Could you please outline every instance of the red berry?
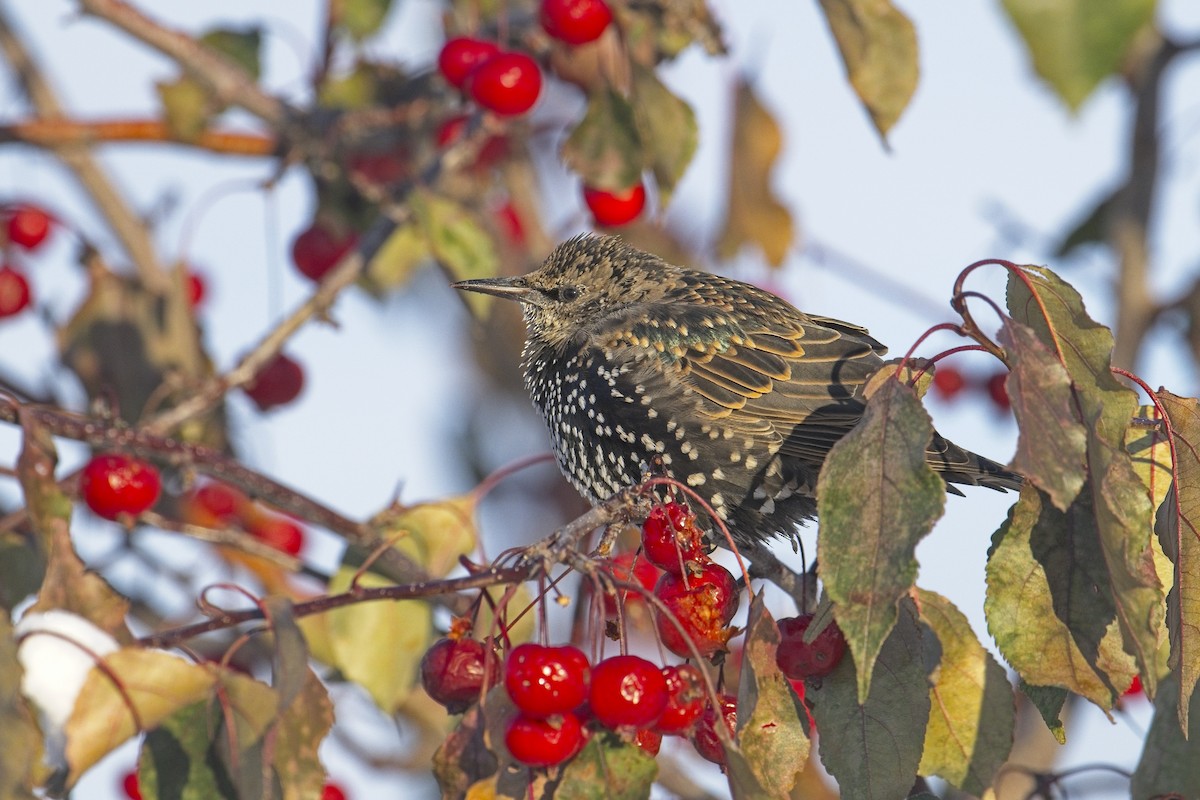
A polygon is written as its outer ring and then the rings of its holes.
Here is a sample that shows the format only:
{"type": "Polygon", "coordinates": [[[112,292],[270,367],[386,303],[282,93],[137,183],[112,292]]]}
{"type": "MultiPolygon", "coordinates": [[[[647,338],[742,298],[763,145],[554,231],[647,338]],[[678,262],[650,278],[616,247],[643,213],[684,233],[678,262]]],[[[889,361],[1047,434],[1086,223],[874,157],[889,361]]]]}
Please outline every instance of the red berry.
{"type": "Polygon", "coordinates": [[[522,221],[513,204],[509,201],[495,210],[495,218],[498,226],[510,243],[517,247],[523,247],[527,241],[522,221]]]}
{"type": "Polygon", "coordinates": [[[721,698],[721,718],[724,722],[719,722],[719,717],[711,705],[707,706],[692,737],[693,743],[698,753],[705,759],[722,766],[726,764],[726,755],[724,747],[714,727],[718,724],[726,724],[731,737],[736,730],[737,715],[736,696],[724,694],[721,698]]]}
{"type": "Polygon", "coordinates": [[[52,220],[46,211],[35,206],[27,205],[22,205],[13,210],[7,218],[7,234],[10,242],[28,250],[36,249],[48,236],[52,220]]]}
{"type": "Polygon", "coordinates": [[[322,791],[321,800],[346,800],[346,792],[338,785],[328,781],[324,786],[322,791]]]}
{"type": "Polygon", "coordinates": [[[636,732],[634,739],[634,744],[652,756],[657,756],[660,750],[662,741],[662,734],[652,730],[644,729],[636,732]]]}
{"type": "Polygon", "coordinates": [[[249,527],[249,532],[256,538],[266,544],[287,554],[295,556],[299,554],[304,545],[304,531],[299,525],[283,517],[263,516],[252,523],[249,527]]]}
{"type": "Polygon", "coordinates": [[[687,644],[690,638],[701,656],[710,656],[724,647],[731,633],[727,626],[737,609],[738,595],[735,580],[728,570],[716,563],[710,562],[702,565],[698,574],[682,576],[664,572],[655,588],[655,592],[664,605],[672,612],[687,633],[686,639],[665,614],[656,614],[656,625],[662,644],[678,656],[691,657],[692,651],[687,644]]]}
{"type": "Polygon", "coordinates": [[[804,635],[814,618],[812,614],[805,614],[797,617],[785,618],[778,621],[781,640],[776,652],[777,667],[789,678],[796,679],[818,678],[827,675],[835,669],[844,656],[847,646],[843,635],[836,623],[831,621],[811,643],[804,643],[804,635]]]}
{"type": "Polygon", "coordinates": [[[131,771],[122,778],[122,787],[126,797],[130,800],[142,800],[138,776],[136,771],[131,771]]]}
{"type": "Polygon", "coordinates": [[[318,222],[314,222],[293,241],[291,254],[297,269],[305,276],[314,281],[319,281],[348,253],[357,245],[357,236],[352,233],[339,235],[318,222]]]}
{"type": "Polygon", "coordinates": [[[1135,674],[1131,683],[1127,690],[1123,693],[1123,697],[1128,697],[1142,695],[1144,692],[1143,686],[1139,675],[1135,674]]]}
{"type": "Polygon", "coordinates": [[[263,367],[252,381],[245,385],[244,391],[261,411],[266,411],[278,406],[285,405],[296,399],[302,390],[304,383],[304,375],[302,367],[296,361],[281,353],[263,367]]]}
{"type": "MultiPolygon", "coordinates": [[[[635,581],[647,590],[652,590],[658,580],[659,570],[644,557],[634,553],[621,553],[606,561],[600,567],[615,580],[624,583],[630,583],[635,581]]],[[[618,603],[642,602],[644,598],[638,592],[619,588],[615,594],[604,594],[603,599],[605,614],[610,618],[616,616],[618,603]]]]}
{"type": "Polygon", "coordinates": [[[642,212],[645,205],[646,195],[644,186],[640,183],[622,191],[611,192],[584,186],[583,190],[585,202],[597,224],[610,227],[624,225],[636,219],[642,212]]]}
{"type": "Polygon", "coordinates": [[[1006,385],[1006,379],[1009,372],[1002,371],[994,374],[988,378],[985,385],[986,390],[997,409],[1001,411],[1008,411],[1011,407],[1011,401],[1009,397],[1006,385]]]}
{"type": "Polygon", "coordinates": [[[935,372],[932,379],[932,386],[936,393],[944,400],[951,400],[961,392],[966,386],[966,378],[956,369],[949,366],[941,366],[935,372]]]}
{"type": "Polygon", "coordinates": [[[224,527],[239,517],[249,501],[239,490],[221,483],[213,482],[196,488],[184,499],[183,512],[186,519],[193,524],[214,528],[224,527]]]}
{"type": "Polygon", "coordinates": [[[144,461],[121,453],[110,453],[94,456],[84,468],[80,476],[80,493],[87,506],[96,514],[107,519],[116,519],[122,514],[138,515],[154,505],[161,491],[161,480],[157,468],[144,461]]]}
{"type": "Polygon", "coordinates": [[[654,507],[642,525],[642,542],[644,555],[650,563],[677,575],[682,574],[687,561],[701,560],[704,555],[702,538],[695,524],[695,517],[687,507],[674,501],[654,507]]]}
{"type": "Polygon", "coordinates": [[[576,755],[584,744],[584,731],[577,716],[569,711],[556,715],[551,719],[543,719],[520,714],[513,719],[505,733],[505,745],[515,760],[532,767],[547,767],[561,764],[576,755]]]}
{"type": "Polygon", "coordinates": [[[407,154],[399,149],[388,152],[360,152],[349,157],[347,164],[349,172],[361,181],[379,186],[393,186],[409,176],[409,166],[407,154]]]}
{"type": "Polygon", "coordinates": [[[654,663],[634,655],[617,655],[599,662],[592,669],[589,702],[592,713],[600,723],[611,729],[624,727],[643,728],[651,726],[658,721],[667,705],[668,697],[666,682],[661,669],[654,663]]]}
{"type": "Polygon", "coordinates": [[[456,87],[461,89],[471,73],[501,52],[499,46],[495,43],[470,37],[455,37],[446,42],[439,54],[438,61],[438,69],[446,80],[456,87]]]}
{"type": "Polygon", "coordinates": [[[705,707],[703,678],[698,668],[689,664],[664,667],[662,671],[666,685],[668,700],[666,707],[654,729],[664,734],[683,734],[692,728],[700,718],[705,707]]]}
{"type": "Polygon", "coordinates": [[[611,10],[603,0],[543,0],[541,5],[540,22],[548,34],[569,44],[581,44],[593,41],[599,37],[611,22],[613,17],[611,10]]]}
{"type": "Polygon", "coordinates": [[[456,714],[464,711],[479,698],[485,681],[490,686],[496,685],[500,677],[500,665],[498,659],[490,653],[482,642],[468,638],[457,639],[443,638],[430,647],[421,661],[421,680],[426,693],[450,712],[456,714]]]}
{"type": "Polygon", "coordinates": [[[0,318],[6,318],[18,314],[31,304],[31,290],[28,282],[24,275],[9,266],[0,267],[0,318]]]}
{"type": "Polygon", "coordinates": [[[501,53],[487,61],[471,73],[468,88],[473,99],[480,105],[500,115],[511,116],[526,113],[535,103],[542,88],[542,76],[537,63],[529,56],[523,53],[501,53]]]}
{"type": "Polygon", "coordinates": [[[572,646],[550,647],[528,643],[517,646],[509,653],[505,667],[505,686],[514,704],[528,716],[545,718],[555,714],[574,710],[587,698],[590,669],[587,658],[579,649],[572,646]]]}
{"type": "Polygon", "coordinates": [[[185,279],[185,287],[190,308],[197,308],[203,300],[206,294],[206,284],[204,279],[200,274],[193,272],[188,272],[185,279]]]}

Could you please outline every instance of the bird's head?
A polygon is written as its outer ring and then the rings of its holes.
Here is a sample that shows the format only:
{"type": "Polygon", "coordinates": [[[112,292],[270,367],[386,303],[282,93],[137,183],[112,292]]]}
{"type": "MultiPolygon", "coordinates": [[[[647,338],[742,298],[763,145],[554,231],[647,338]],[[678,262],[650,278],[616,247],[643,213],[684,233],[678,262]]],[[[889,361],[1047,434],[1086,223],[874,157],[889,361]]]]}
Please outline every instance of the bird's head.
{"type": "Polygon", "coordinates": [[[488,294],[520,302],[531,341],[553,346],[564,343],[592,324],[627,307],[661,299],[669,289],[667,278],[673,268],[657,257],[631,247],[618,238],[609,236],[581,235],[560,244],[537,270],[518,277],[466,280],[453,283],[454,288],[488,294]]]}

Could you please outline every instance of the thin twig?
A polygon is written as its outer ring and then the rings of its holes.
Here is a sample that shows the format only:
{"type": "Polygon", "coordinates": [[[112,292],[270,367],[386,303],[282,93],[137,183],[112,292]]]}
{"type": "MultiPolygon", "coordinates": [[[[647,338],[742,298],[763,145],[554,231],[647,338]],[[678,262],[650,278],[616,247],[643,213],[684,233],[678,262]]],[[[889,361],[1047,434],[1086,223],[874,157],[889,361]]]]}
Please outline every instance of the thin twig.
{"type": "Polygon", "coordinates": [[[122,142],[171,144],[191,147],[215,153],[260,157],[275,154],[279,142],[272,136],[255,133],[206,130],[193,139],[183,140],[176,137],[167,122],[152,119],[104,120],[85,121],[62,119],[43,119],[39,118],[0,126],[0,143],[20,142],[54,150],[70,146],[80,147],[122,142]]]}

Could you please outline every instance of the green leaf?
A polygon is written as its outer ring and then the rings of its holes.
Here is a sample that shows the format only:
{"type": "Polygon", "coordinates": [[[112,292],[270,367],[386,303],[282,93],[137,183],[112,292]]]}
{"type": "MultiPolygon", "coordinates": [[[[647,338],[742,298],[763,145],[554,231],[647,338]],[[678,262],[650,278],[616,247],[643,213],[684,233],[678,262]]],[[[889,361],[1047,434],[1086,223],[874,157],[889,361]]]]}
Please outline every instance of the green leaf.
{"type": "Polygon", "coordinates": [[[879,668],[865,704],[858,704],[854,663],[847,658],[817,686],[810,686],[807,695],[820,737],[819,746],[822,763],[838,782],[843,797],[879,800],[904,798],[915,781],[930,711],[930,684],[927,676],[923,636],[912,601],[905,601],[901,607],[898,621],[878,655],[879,668]]]}
{"type": "Polygon", "coordinates": [[[43,738],[35,721],[33,712],[20,690],[22,672],[17,659],[17,646],[7,613],[0,613],[0,798],[16,800],[34,800],[33,787],[41,782],[40,777],[43,746],[43,738]]]}
{"type": "Polygon", "coordinates": [[[562,145],[561,155],[568,167],[581,176],[586,186],[611,191],[625,190],[639,183],[644,163],[643,144],[635,121],[634,110],[628,101],[612,89],[602,88],[591,93],[586,114],[562,145]]]}
{"type": "Polygon", "coordinates": [[[366,267],[364,279],[372,291],[382,292],[405,285],[419,267],[428,262],[432,257],[428,243],[419,226],[410,223],[398,226],[379,249],[366,267]]]}
{"type": "Polygon", "coordinates": [[[334,718],[333,705],[324,686],[315,673],[306,669],[302,688],[278,718],[273,765],[282,787],[282,800],[299,800],[319,796],[326,781],[326,771],[318,757],[319,745],[331,729],[334,718]]]}
{"type": "Polygon", "coordinates": [[[987,583],[985,610],[989,629],[1004,657],[1027,684],[1064,687],[1108,710],[1135,674],[1132,661],[1122,648],[1104,562],[1086,499],[1082,495],[1066,513],[1056,510],[1035,487],[1025,485],[1008,518],[996,534],[986,569],[987,583]]]}
{"type": "Polygon", "coordinates": [[[1046,81],[1071,110],[1076,110],[1103,79],[1116,73],[1139,32],[1153,22],[1156,0],[1003,0],[1002,4],[1028,47],[1035,71],[1046,81]]]}
{"type": "MultiPolygon", "coordinates": [[[[335,665],[350,680],[362,685],[385,713],[392,713],[407,697],[415,686],[419,663],[432,638],[432,615],[428,604],[422,600],[383,601],[350,604],[329,612],[329,627],[335,665]]],[[[349,590],[355,569],[342,566],[330,581],[329,594],[336,594],[349,590]]],[[[358,576],[358,585],[365,587],[391,585],[391,581],[369,572],[358,576]]]]}
{"type": "Polygon", "coordinates": [[[884,138],[906,108],[916,88],[919,72],[918,49],[915,29],[909,19],[887,0],[821,0],[821,6],[838,47],[851,84],[870,116],[879,134],[884,138]]]}
{"type": "Polygon", "coordinates": [[[933,433],[931,421],[913,390],[894,379],[885,382],[867,402],[862,422],[831,449],[818,481],[818,505],[821,528],[818,540],[818,557],[825,588],[834,603],[834,613],[858,667],[858,699],[864,702],[870,689],[876,656],[897,619],[899,603],[911,589],[919,566],[914,556],[916,545],[930,530],[943,511],[945,496],[944,482],[926,462],[925,452],[933,433]]]}
{"type": "Polygon", "coordinates": [[[1052,687],[1032,685],[1022,680],[1018,683],[1020,690],[1030,701],[1039,712],[1052,735],[1061,746],[1066,743],[1065,728],[1061,718],[1063,708],[1070,694],[1066,689],[1059,687],[1052,687]]]}
{"type": "Polygon", "coordinates": [[[360,63],[350,72],[343,75],[331,76],[322,83],[317,92],[318,104],[323,108],[352,110],[366,107],[375,103],[379,88],[378,76],[368,65],[360,63]]]}
{"type": "Polygon", "coordinates": [[[208,127],[211,119],[218,111],[206,89],[192,78],[185,77],[172,81],[161,81],[156,83],[156,90],[163,108],[164,119],[172,135],[182,141],[195,141],[208,127]]]}
{"type": "Polygon", "coordinates": [[[1131,796],[1137,798],[1200,797],[1200,693],[1193,690],[1189,702],[1186,695],[1181,696],[1175,676],[1170,676],[1159,683],[1159,693],[1154,702],[1155,714],[1146,737],[1141,757],[1132,777],[1130,789],[1131,796]],[[1181,731],[1177,721],[1181,716],[1191,720],[1190,727],[1181,731]],[[1190,714],[1180,714],[1177,709],[1190,704],[1190,714]]]}
{"type": "Polygon", "coordinates": [[[772,173],[783,145],[783,136],[779,124],[757,97],[749,83],[738,84],[730,159],[729,182],[725,223],[717,244],[717,255],[724,259],[734,258],[746,244],[759,248],[770,265],[781,266],[795,239],[794,225],[790,211],[778,198],[771,185],[772,173]]]}
{"type": "MultiPolygon", "coordinates": [[[[1200,543],[1196,526],[1200,519],[1200,457],[1197,453],[1197,445],[1200,441],[1200,400],[1180,397],[1161,389],[1156,395],[1164,407],[1173,429],[1176,445],[1178,482],[1159,510],[1156,528],[1163,550],[1174,562],[1173,587],[1167,598],[1167,620],[1171,643],[1171,667],[1184,698],[1193,696],[1200,673],[1200,543]]],[[[1186,730],[1189,724],[1189,706],[1181,700],[1178,708],[1180,725],[1186,730]]]]}
{"type": "Polygon", "coordinates": [[[205,668],[164,652],[137,648],[127,648],[111,653],[103,659],[104,669],[93,667],[89,672],[65,728],[67,742],[66,757],[72,777],[77,778],[106,754],[142,730],[152,729],[169,716],[207,695],[214,683],[214,675],[205,668]]]}
{"type": "Polygon", "coordinates": [[[633,111],[644,149],[645,166],[652,170],[658,187],[660,204],[664,207],[668,204],[674,188],[690,164],[698,146],[698,128],[694,112],[687,103],[668,89],[659,79],[655,71],[634,63],[633,68],[633,111]]]}
{"type": "Polygon", "coordinates": [[[1004,347],[1011,371],[1005,383],[1020,432],[1012,467],[1045,492],[1059,510],[1065,510],[1077,496],[1086,479],[1086,430],[1074,409],[1070,378],[1064,366],[1029,326],[1007,319],[998,339],[1004,347]]]}
{"type": "Polygon", "coordinates": [[[947,599],[930,591],[918,590],[918,600],[922,620],[936,636],[941,646],[941,659],[932,677],[930,718],[919,770],[920,775],[936,775],[972,795],[982,796],[1007,758],[1012,747],[1015,718],[1014,696],[1005,670],[978,641],[966,617],[947,599]]]}
{"type": "Polygon", "coordinates": [[[1075,503],[1081,507],[1070,512],[1076,524],[1096,527],[1110,594],[1125,649],[1135,657],[1149,693],[1153,693],[1160,670],[1159,655],[1166,632],[1162,613],[1163,589],[1158,580],[1146,521],[1154,511],[1125,446],[1126,433],[1137,408],[1136,395],[1111,374],[1112,331],[1090,318],[1077,291],[1047,268],[1027,266],[1009,275],[1007,302],[1014,319],[1029,326],[1064,365],[1071,378],[1074,402],[1087,429],[1088,490],[1075,503]]]}
{"type": "Polygon", "coordinates": [[[256,82],[261,76],[261,55],[262,29],[255,25],[244,29],[224,28],[213,29],[201,36],[200,43],[218,52],[239,67],[256,82]]]}
{"type": "Polygon", "coordinates": [[[800,701],[776,664],[776,652],[780,639],[779,629],[763,603],[763,595],[760,591],[754,597],[749,611],[738,694],[738,743],[747,764],[759,783],[770,795],[786,797],[795,785],[797,774],[808,760],[810,743],[801,721],[806,716],[800,701]]]}
{"type": "Polygon", "coordinates": [[[648,797],[658,772],[656,759],[635,745],[623,742],[614,735],[594,735],[581,752],[565,766],[552,796],[557,800],[641,800],[648,797]]]}
{"type": "MultiPolygon", "coordinates": [[[[465,207],[452,200],[422,188],[414,191],[410,196],[409,201],[430,251],[446,271],[457,280],[495,276],[499,268],[499,259],[492,239],[465,207]]],[[[467,301],[480,314],[485,308],[484,295],[467,292],[467,301]]]]}
{"type": "Polygon", "coordinates": [[[337,0],[337,24],[356,40],[361,41],[376,33],[382,25],[392,7],[392,0],[337,0]]]}

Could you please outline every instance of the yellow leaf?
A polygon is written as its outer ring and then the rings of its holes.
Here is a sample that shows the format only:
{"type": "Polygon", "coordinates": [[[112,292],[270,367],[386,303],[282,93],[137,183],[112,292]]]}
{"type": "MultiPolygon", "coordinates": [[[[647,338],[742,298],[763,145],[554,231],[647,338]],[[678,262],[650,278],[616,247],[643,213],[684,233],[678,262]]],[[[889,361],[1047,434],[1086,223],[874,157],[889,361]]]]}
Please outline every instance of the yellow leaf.
{"type": "Polygon", "coordinates": [[[726,223],[717,246],[720,258],[733,258],[745,244],[751,244],[761,249],[768,262],[774,266],[781,265],[794,239],[793,222],[790,212],[775,195],[770,185],[771,172],[782,147],[783,137],[777,122],[759,101],[748,84],[741,83],[737,92],[726,223]]]}
{"type": "Polygon", "coordinates": [[[76,778],[116,747],[142,730],[151,729],[172,713],[203,698],[214,684],[215,677],[209,670],[162,651],[126,647],[109,655],[89,673],[65,729],[67,741],[66,756],[71,775],[76,778]],[[141,728],[135,724],[134,711],[141,728]]]}

